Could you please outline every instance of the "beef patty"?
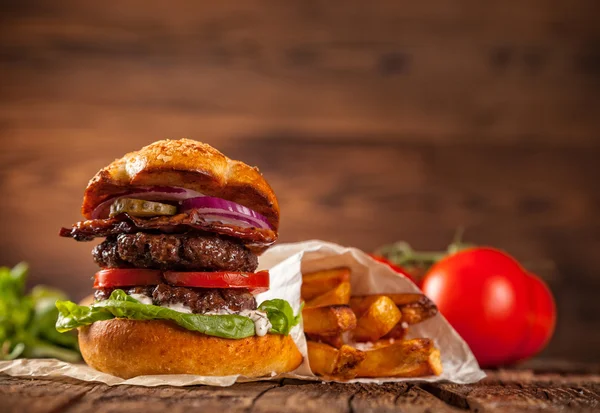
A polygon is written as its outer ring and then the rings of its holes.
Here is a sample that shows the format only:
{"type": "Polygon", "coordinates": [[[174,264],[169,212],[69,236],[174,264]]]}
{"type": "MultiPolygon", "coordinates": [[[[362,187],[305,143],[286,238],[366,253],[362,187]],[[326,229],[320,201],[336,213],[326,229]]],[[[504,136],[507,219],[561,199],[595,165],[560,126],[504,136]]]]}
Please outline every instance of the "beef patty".
{"type": "Polygon", "coordinates": [[[96,263],[105,268],[119,268],[126,267],[147,268],[167,270],[210,271],[235,271],[254,272],[258,265],[258,257],[244,246],[232,240],[197,233],[185,234],[152,234],[139,232],[132,234],[121,234],[110,237],[93,249],[92,254],[96,263]]]}
{"type": "MultiPolygon", "coordinates": [[[[160,284],[155,286],[144,286],[121,288],[128,294],[143,294],[151,298],[154,305],[166,305],[180,303],[191,308],[193,313],[204,313],[226,309],[237,312],[244,310],[256,310],[256,301],[253,295],[246,289],[239,288],[223,289],[214,289],[175,287],[165,284],[160,284]]],[[[114,288],[105,288],[96,290],[94,295],[96,300],[103,300],[108,299],[114,288]]]]}

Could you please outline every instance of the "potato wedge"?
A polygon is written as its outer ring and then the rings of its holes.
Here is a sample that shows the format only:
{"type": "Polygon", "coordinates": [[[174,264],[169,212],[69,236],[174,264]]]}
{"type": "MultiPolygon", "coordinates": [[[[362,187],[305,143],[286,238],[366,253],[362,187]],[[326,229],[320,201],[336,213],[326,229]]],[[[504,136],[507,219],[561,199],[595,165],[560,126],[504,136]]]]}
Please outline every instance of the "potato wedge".
{"type": "Polygon", "coordinates": [[[328,270],[305,274],[302,276],[301,296],[304,300],[308,301],[333,289],[341,283],[350,279],[350,270],[347,268],[338,268],[336,269],[328,270]]]}
{"type": "Polygon", "coordinates": [[[310,367],[313,373],[317,375],[327,376],[331,376],[335,368],[336,362],[338,355],[338,349],[335,348],[327,344],[313,341],[307,341],[307,349],[310,367]]]}
{"type": "Polygon", "coordinates": [[[308,354],[310,367],[314,374],[329,377],[341,379],[350,379],[356,377],[356,370],[358,365],[364,360],[365,356],[364,352],[344,344],[339,350],[324,343],[320,343],[311,341],[307,341],[308,354]]]}
{"type": "Polygon", "coordinates": [[[371,295],[367,296],[354,296],[350,298],[349,304],[352,310],[353,310],[357,317],[361,317],[376,300],[385,295],[371,295]]]}
{"type": "MultiPolygon", "coordinates": [[[[387,334],[382,337],[384,339],[389,339],[400,340],[404,339],[407,333],[408,329],[408,325],[405,321],[401,321],[395,325],[387,334]]],[[[404,317],[404,314],[401,315],[404,317]]]]}
{"type": "Polygon", "coordinates": [[[313,334],[307,333],[306,335],[308,340],[312,340],[312,341],[325,343],[338,349],[342,347],[349,340],[345,340],[343,333],[338,333],[326,335],[313,334]]]}
{"type": "Polygon", "coordinates": [[[385,296],[379,296],[372,302],[364,313],[358,318],[356,328],[353,332],[353,337],[355,341],[362,342],[372,342],[378,340],[392,330],[396,324],[400,322],[402,315],[400,311],[391,299],[385,296]]]}
{"type": "Polygon", "coordinates": [[[350,303],[351,307],[358,317],[370,306],[377,297],[386,296],[390,298],[398,307],[402,313],[402,321],[408,324],[416,324],[436,315],[438,311],[434,303],[423,294],[411,293],[401,294],[381,294],[365,296],[356,296],[351,298],[350,303]]]}
{"type": "Polygon", "coordinates": [[[350,379],[357,376],[357,368],[366,357],[365,353],[352,347],[344,344],[338,351],[338,356],[333,373],[334,376],[344,379],[350,379]]]}
{"type": "Polygon", "coordinates": [[[359,377],[416,377],[434,375],[440,375],[443,370],[441,363],[439,350],[434,347],[433,341],[429,339],[420,338],[403,341],[396,341],[388,346],[384,346],[368,351],[364,352],[365,356],[364,360],[360,363],[356,369],[356,375],[359,377]]]}
{"type": "Polygon", "coordinates": [[[326,343],[336,348],[341,348],[344,344],[348,344],[352,341],[351,337],[352,330],[343,332],[323,335],[317,334],[306,334],[308,340],[326,343]]]}
{"type": "Polygon", "coordinates": [[[304,322],[304,333],[324,335],[332,335],[336,333],[340,333],[355,328],[357,321],[354,312],[346,305],[336,305],[327,307],[321,307],[303,308],[302,315],[304,322]]]}
{"type": "Polygon", "coordinates": [[[417,300],[415,301],[405,303],[398,300],[393,296],[390,297],[396,304],[402,313],[402,321],[410,325],[416,324],[434,316],[439,312],[436,306],[429,298],[424,295],[415,294],[419,296],[417,300]]]}
{"type": "Polygon", "coordinates": [[[349,281],[343,281],[336,287],[306,302],[305,308],[322,307],[326,306],[339,305],[348,305],[350,298],[351,287],[349,281]]]}

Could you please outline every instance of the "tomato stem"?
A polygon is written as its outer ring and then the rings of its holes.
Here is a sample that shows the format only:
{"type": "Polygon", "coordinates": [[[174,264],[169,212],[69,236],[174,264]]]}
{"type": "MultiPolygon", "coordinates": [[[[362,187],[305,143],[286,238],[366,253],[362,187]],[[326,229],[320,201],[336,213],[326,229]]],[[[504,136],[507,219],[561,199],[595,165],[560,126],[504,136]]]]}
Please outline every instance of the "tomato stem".
{"type": "Polygon", "coordinates": [[[446,251],[416,251],[405,241],[400,241],[393,244],[387,245],[380,248],[375,253],[381,255],[393,263],[401,267],[417,266],[422,268],[427,269],[446,256],[454,254],[464,249],[474,246],[473,244],[465,243],[462,240],[465,230],[463,225],[456,230],[452,243],[448,247],[446,251]]]}
{"type": "Polygon", "coordinates": [[[415,251],[406,241],[402,241],[389,245],[385,246],[376,251],[377,253],[385,257],[397,265],[401,266],[406,266],[410,264],[420,264],[428,267],[441,259],[447,255],[447,251],[415,251]]]}

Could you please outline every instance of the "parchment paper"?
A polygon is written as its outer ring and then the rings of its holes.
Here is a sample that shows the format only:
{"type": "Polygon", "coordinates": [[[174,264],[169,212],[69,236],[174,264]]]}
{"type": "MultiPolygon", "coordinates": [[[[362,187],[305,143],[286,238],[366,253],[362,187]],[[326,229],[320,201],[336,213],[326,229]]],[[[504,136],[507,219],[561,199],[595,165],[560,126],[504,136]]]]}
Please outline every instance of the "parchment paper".
{"type": "MultiPolygon", "coordinates": [[[[270,249],[259,258],[259,269],[270,269],[271,290],[257,296],[258,303],[271,298],[282,298],[290,302],[295,312],[299,312],[301,273],[344,266],[352,270],[351,282],[353,295],[385,293],[421,292],[408,278],[396,273],[387,266],[376,261],[360,250],[316,240],[297,243],[283,244],[270,249]]],[[[55,377],[64,376],[86,381],[101,382],[110,385],[121,385],[158,386],[163,385],[180,386],[199,385],[229,386],[237,382],[241,382],[287,378],[327,381],[312,374],[307,360],[306,343],[301,326],[296,326],[290,333],[304,357],[302,365],[293,372],[259,379],[251,379],[240,376],[223,376],[217,377],[186,375],[171,375],[141,376],[126,380],[107,374],[99,372],[83,364],[72,364],[52,359],[25,359],[0,362],[0,372],[13,376],[46,377],[55,377]]],[[[409,381],[440,381],[445,380],[457,383],[473,383],[485,377],[485,373],[480,369],[475,358],[465,342],[439,313],[434,317],[409,329],[409,338],[424,337],[434,339],[436,345],[440,350],[444,371],[442,375],[413,379],[391,378],[363,379],[354,379],[349,382],[374,383],[409,381]]]]}

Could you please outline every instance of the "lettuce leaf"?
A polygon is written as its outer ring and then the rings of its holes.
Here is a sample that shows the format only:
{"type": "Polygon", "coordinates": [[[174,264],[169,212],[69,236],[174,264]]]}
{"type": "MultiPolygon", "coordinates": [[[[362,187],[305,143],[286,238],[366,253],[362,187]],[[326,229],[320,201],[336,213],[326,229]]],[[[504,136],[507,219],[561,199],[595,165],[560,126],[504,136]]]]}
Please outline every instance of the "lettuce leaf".
{"type": "Polygon", "coordinates": [[[300,322],[302,309],[301,307],[298,315],[294,316],[292,307],[290,305],[287,301],[280,299],[273,299],[271,300],[265,301],[259,305],[258,310],[265,312],[272,325],[270,332],[284,335],[288,335],[292,328],[300,322]]]}
{"type": "MultiPolygon", "coordinates": [[[[81,306],[69,301],[58,301],[56,305],[59,311],[59,316],[55,327],[60,333],[99,321],[115,318],[124,318],[132,320],[164,320],[171,321],[186,329],[217,337],[232,339],[239,339],[255,335],[255,328],[254,323],[250,318],[236,314],[224,315],[187,314],[163,307],[141,303],[121,290],[116,289],[107,300],[96,302],[90,306],[81,306]]],[[[292,307],[285,300],[270,300],[261,304],[260,310],[266,312],[273,326],[270,332],[280,334],[288,334],[290,329],[299,322],[299,317],[294,317],[292,307]]]]}
{"type": "Polygon", "coordinates": [[[21,263],[11,269],[6,267],[0,267],[0,359],[9,360],[21,357],[48,357],[59,358],[66,361],[75,362],[81,359],[79,353],[76,334],[60,334],[55,328],[58,312],[54,302],[67,298],[65,294],[58,290],[43,286],[37,286],[27,295],[25,291],[25,286],[28,270],[26,263],[21,263]]]}

